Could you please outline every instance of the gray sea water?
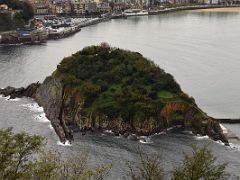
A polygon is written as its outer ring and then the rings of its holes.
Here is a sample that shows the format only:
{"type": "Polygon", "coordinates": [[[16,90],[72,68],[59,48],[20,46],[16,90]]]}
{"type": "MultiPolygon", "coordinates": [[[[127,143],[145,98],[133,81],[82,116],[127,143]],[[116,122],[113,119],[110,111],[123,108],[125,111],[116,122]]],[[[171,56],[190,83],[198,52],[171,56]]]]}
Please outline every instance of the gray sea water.
{"type": "MultiPolygon", "coordinates": [[[[85,28],[80,32],[68,38],[49,42],[43,45],[25,46],[0,46],[0,87],[12,86],[16,87],[25,86],[32,82],[41,81],[55,70],[57,65],[64,58],[88,45],[98,44],[102,42],[107,42],[113,46],[140,52],[146,57],[152,60],[167,72],[172,74],[185,92],[194,97],[199,107],[213,117],[240,118],[240,86],[239,82],[240,72],[240,13],[232,12],[211,12],[185,11],[175,13],[153,16],[135,17],[113,20],[85,28]]],[[[220,161],[229,163],[228,170],[231,174],[240,175],[240,146],[238,140],[232,143],[237,148],[228,148],[205,137],[195,137],[188,133],[173,133],[151,137],[150,143],[144,144],[139,142],[114,137],[108,134],[89,134],[85,136],[75,135],[75,142],[70,146],[62,146],[58,144],[58,139],[44,115],[42,109],[31,100],[26,98],[9,101],[5,98],[0,98],[0,128],[13,127],[15,131],[26,131],[30,133],[44,135],[47,139],[49,148],[59,150],[67,157],[80,152],[88,151],[91,157],[90,164],[97,164],[113,162],[113,168],[109,179],[128,179],[123,175],[127,172],[126,165],[127,160],[133,163],[138,160],[137,147],[141,146],[144,152],[151,153],[157,152],[162,155],[164,165],[168,171],[181,160],[184,152],[191,152],[191,144],[208,144],[220,161]]],[[[240,135],[240,125],[224,125],[236,133],[240,135]]]]}

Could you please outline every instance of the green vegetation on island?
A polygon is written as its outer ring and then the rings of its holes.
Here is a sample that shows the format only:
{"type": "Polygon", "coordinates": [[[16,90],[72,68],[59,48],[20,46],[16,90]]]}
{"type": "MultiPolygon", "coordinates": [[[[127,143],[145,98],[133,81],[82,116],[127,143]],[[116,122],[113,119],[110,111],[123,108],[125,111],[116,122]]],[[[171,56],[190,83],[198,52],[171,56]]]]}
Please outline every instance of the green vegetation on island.
{"type": "Polygon", "coordinates": [[[2,12],[0,12],[0,31],[3,31],[14,30],[17,28],[22,27],[27,24],[28,24],[28,20],[29,20],[34,16],[34,12],[33,8],[29,2],[28,1],[12,0],[0,0],[0,6],[1,4],[5,4],[8,6],[8,10],[6,10],[2,12]]]}
{"type": "Polygon", "coordinates": [[[128,122],[135,121],[154,120],[159,121],[160,117],[160,111],[167,102],[176,101],[185,101],[194,104],[194,100],[182,92],[179,85],[178,85],[170,74],[166,73],[151,61],[146,59],[140,53],[127,51],[116,48],[112,48],[105,44],[101,46],[91,46],[86,48],[70,57],[65,58],[60,64],[55,72],[54,76],[61,79],[63,85],[67,88],[75,89],[73,90],[78,92],[84,97],[84,103],[82,111],[82,115],[86,117],[92,115],[105,117],[109,120],[120,118],[124,121],[128,122]]]}

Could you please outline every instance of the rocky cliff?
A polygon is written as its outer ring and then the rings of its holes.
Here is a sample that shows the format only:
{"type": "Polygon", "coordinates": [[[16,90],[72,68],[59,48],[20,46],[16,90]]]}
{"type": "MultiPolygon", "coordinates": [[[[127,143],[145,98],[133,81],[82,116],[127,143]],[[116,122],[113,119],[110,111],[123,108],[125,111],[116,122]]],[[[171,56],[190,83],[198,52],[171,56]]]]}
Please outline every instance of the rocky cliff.
{"type": "Polygon", "coordinates": [[[26,88],[16,88],[9,87],[0,90],[0,94],[12,98],[24,96],[34,98],[39,105],[43,107],[47,117],[51,122],[61,141],[73,140],[72,131],[92,131],[111,130],[117,134],[133,133],[139,135],[149,135],[163,131],[172,126],[181,125],[196,134],[207,135],[215,140],[220,140],[228,145],[228,140],[225,138],[218,122],[212,118],[208,116],[198,108],[193,99],[184,94],[171,76],[163,71],[155,65],[144,58],[138,53],[134,53],[127,51],[112,48],[106,46],[95,46],[86,48],[61,62],[57,69],[51,76],[46,78],[42,84],[36,83],[30,85],[26,88]]]}

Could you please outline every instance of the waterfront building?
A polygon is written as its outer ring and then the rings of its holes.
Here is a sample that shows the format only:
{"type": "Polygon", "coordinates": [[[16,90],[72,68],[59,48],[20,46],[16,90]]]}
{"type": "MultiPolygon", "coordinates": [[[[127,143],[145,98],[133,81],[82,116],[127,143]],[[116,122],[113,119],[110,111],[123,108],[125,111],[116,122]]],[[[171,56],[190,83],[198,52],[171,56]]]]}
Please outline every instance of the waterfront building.
{"type": "Polygon", "coordinates": [[[53,2],[55,9],[55,13],[52,14],[70,14],[71,12],[71,2],[68,0],[57,0],[53,2]]]}
{"type": "Polygon", "coordinates": [[[50,14],[51,10],[50,11],[51,4],[49,0],[29,0],[30,3],[33,7],[35,16],[36,15],[45,15],[50,14]]]}
{"type": "Polygon", "coordinates": [[[71,0],[72,8],[73,12],[76,14],[85,14],[86,10],[86,5],[87,7],[86,3],[87,4],[85,0],[71,0]]]}
{"type": "Polygon", "coordinates": [[[34,11],[35,15],[45,15],[49,14],[50,11],[48,5],[42,4],[37,5],[35,6],[34,11]]]}
{"type": "Polygon", "coordinates": [[[97,4],[97,8],[100,13],[107,13],[111,12],[111,7],[109,6],[109,2],[103,1],[104,2],[100,2],[97,4]]]}
{"type": "Polygon", "coordinates": [[[87,9],[85,10],[89,13],[96,13],[97,11],[97,3],[93,1],[89,1],[87,4],[87,9]]]}
{"type": "Polygon", "coordinates": [[[126,9],[130,9],[131,7],[131,5],[127,3],[121,2],[114,2],[113,11],[124,11],[126,9]]]}

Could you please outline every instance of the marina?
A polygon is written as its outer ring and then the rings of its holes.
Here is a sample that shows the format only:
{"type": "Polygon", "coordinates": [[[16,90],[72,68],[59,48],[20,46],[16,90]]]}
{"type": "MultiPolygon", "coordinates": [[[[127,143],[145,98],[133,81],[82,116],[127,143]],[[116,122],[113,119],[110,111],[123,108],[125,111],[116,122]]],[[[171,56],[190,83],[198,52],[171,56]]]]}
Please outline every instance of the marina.
{"type": "Polygon", "coordinates": [[[14,44],[35,44],[44,43],[51,39],[56,39],[65,38],[75,34],[76,33],[82,30],[81,29],[81,28],[99,23],[109,20],[109,18],[108,17],[98,18],[63,18],[51,17],[51,19],[50,20],[48,16],[46,17],[42,16],[44,17],[38,17],[33,20],[34,24],[35,24],[35,28],[25,28],[17,29],[16,31],[4,32],[0,33],[0,44],[7,44],[5,45],[14,44]]]}
{"type": "Polygon", "coordinates": [[[32,21],[34,24],[34,28],[22,28],[15,31],[5,32],[0,32],[0,44],[7,44],[5,45],[14,44],[34,44],[45,43],[47,40],[65,38],[75,34],[85,27],[107,21],[111,19],[120,19],[118,18],[124,19],[131,16],[143,16],[154,15],[173,12],[180,11],[190,10],[218,8],[227,8],[240,7],[240,5],[233,4],[235,5],[204,5],[182,6],[157,10],[128,9],[121,13],[111,13],[103,14],[102,17],[90,18],[85,18],[83,17],[79,18],[75,17],[72,18],[58,17],[50,15],[46,16],[36,16],[32,21]]]}

